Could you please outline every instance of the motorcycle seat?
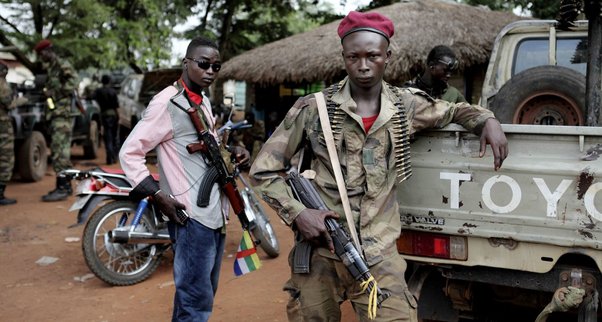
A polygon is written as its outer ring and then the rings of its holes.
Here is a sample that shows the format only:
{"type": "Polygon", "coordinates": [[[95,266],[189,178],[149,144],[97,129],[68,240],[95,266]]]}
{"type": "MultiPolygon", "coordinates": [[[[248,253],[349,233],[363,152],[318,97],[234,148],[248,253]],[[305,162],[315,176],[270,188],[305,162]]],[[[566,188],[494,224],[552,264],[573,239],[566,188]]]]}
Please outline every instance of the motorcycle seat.
{"type": "MultiPolygon", "coordinates": [[[[121,169],[110,168],[100,167],[101,170],[107,173],[114,174],[119,174],[124,175],[124,171],[121,169]]],[[[160,178],[158,173],[151,173],[151,174],[154,179],[158,181],[159,179],[160,178]]]]}

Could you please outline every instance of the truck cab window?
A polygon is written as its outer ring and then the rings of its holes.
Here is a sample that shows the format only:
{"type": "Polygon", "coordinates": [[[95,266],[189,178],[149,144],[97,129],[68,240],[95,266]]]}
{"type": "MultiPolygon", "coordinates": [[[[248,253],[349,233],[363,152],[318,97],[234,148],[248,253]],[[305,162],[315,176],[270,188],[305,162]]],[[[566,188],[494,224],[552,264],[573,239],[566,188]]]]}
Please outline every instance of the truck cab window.
{"type": "MultiPolygon", "coordinates": [[[[534,39],[532,38],[521,41],[518,45],[514,57],[514,62],[512,72],[513,76],[527,69],[539,66],[549,65],[549,38],[534,39]]],[[[585,75],[586,71],[587,40],[584,38],[558,38],[556,44],[556,65],[566,67],[585,75]]]]}
{"type": "Polygon", "coordinates": [[[587,39],[583,38],[567,38],[563,39],[558,39],[557,44],[557,65],[572,69],[584,75],[586,74],[587,52],[587,39]]]}

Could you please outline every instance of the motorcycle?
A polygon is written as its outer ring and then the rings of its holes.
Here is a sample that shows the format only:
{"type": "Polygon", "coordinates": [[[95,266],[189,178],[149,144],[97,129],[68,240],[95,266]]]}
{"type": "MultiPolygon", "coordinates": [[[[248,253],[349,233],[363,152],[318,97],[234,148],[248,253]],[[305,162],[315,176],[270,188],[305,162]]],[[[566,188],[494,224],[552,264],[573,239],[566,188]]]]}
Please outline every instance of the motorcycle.
{"type": "Polygon", "coordinates": [[[77,199],[68,211],[78,211],[77,222],[74,226],[86,223],[82,237],[82,250],[86,264],[89,268],[98,278],[111,285],[118,286],[124,286],[136,284],[145,280],[157,269],[161,262],[163,254],[171,247],[171,243],[165,222],[160,221],[158,209],[150,202],[135,225],[133,223],[139,203],[129,199],[129,192],[133,189],[123,172],[98,168],[92,170],[84,171],[72,169],[64,170],[65,176],[79,181],[75,191],[77,199]]]}
{"type": "MultiPolygon", "coordinates": [[[[164,217],[152,202],[146,199],[136,203],[129,199],[129,193],[133,188],[121,170],[96,168],[88,171],[72,169],[64,170],[63,174],[69,178],[79,181],[75,191],[77,198],[68,211],[78,211],[77,222],[74,226],[86,223],[82,238],[82,248],[86,264],[97,277],[110,285],[125,286],[139,283],[147,279],[160,265],[163,255],[172,246],[164,217]]],[[[254,192],[235,163],[233,175],[242,185],[240,192],[244,203],[245,213],[250,224],[249,229],[260,248],[271,258],[278,257],[280,252],[278,239],[267,215],[254,192]]],[[[218,132],[244,128],[242,124],[229,122],[218,132]]]]}

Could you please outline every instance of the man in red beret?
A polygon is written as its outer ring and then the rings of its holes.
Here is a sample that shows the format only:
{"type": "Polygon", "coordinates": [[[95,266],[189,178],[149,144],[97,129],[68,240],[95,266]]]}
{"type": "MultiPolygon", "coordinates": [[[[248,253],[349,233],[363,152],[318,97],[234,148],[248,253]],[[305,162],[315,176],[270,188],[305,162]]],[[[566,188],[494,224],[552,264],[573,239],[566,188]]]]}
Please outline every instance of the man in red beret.
{"type": "Polygon", "coordinates": [[[338,30],[342,45],[342,56],[348,76],[341,81],[323,90],[333,139],[325,136],[318,112],[316,94],[311,94],[300,98],[289,111],[282,123],[264,145],[251,168],[250,175],[263,197],[295,232],[297,237],[291,254],[292,276],[283,288],[291,294],[286,310],[290,321],[338,321],[341,316],[339,304],[350,299],[360,322],[373,318],[378,321],[417,321],[416,312],[417,305],[404,280],[406,262],[397,252],[396,241],[402,231],[398,208],[396,186],[411,175],[409,156],[409,137],[417,131],[432,127],[442,127],[451,122],[458,123],[481,136],[481,157],[488,143],[493,150],[495,170],[499,169],[507,155],[507,141],[499,123],[491,112],[481,107],[464,103],[454,104],[432,98],[420,90],[395,87],[383,81],[383,76],[392,54],[388,44],[394,33],[393,23],[386,17],[378,13],[351,12],[341,21],[338,30]],[[359,250],[379,288],[390,295],[373,315],[375,307],[360,284],[347,269],[348,257],[343,261],[335,255],[332,238],[325,225],[325,218],[335,218],[352,237],[354,230],[361,246],[359,250]],[[310,165],[318,193],[330,210],[309,209],[296,199],[281,174],[290,169],[293,157],[302,150],[311,151],[310,165]],[[350,211],[345,213],[341,194],[333,173],[338,165],[342,170],[343,179],[340,189],[347,194],[350,211]],[[325,141],[333,142],[339,159],[331,159],[325,141]],[[307,252],[307,244],[311,244],[312,252],[307,252]]]}
{"type": "Polygon", "coordinates": [[[71,102],[73,91],[77,89],[78,81],[76,72],[72,66],[68,61],[60,59],[55,52],[52,42],[48,39],[44,39],[37,44],[34,49],[40,59],[47,74],[44,92],[47,98],[47,104],[46,117],[49,122],[49,132],[51,136],[51,159],[52,165],[57,176],[55,189],[42,197],[43,201],[47,202],[65,200],[72,192],[70,180],[65,176],[61,174],[62,170],[72,168],[70,157],[72,131],[71,102]]]}

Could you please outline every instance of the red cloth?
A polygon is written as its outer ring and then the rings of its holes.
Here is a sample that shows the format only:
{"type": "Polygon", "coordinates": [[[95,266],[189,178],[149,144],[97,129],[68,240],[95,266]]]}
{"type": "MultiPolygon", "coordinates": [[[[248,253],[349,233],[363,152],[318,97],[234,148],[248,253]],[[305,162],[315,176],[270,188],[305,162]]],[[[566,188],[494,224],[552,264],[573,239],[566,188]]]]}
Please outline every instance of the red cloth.
{"type": "Polygon", "coordinates": [[[186,86],[185,82],[181,79],[178,81],[181,83],[185,90],[188,96],[192,102],[198,105],[201,105],[202,101],[202,95],[196,93],[192,91],[186,86]]]}
{"type": "Polygon", "coordinates": [[[346,17],[342,19],[338,27],[338,34],[341,39],[354,32],[359,31],[371,31],[380,34],[388,40],[394,35],[394,26],[391,20],[382,14],[375,12],[362,13],[362,12],[351,11],[346,17]]]}
{"type": "Polygon", "coordinates": [[[34,51],[39,52],[47,48],[52,47],[52,43],[51,41],[47,39],[44,39],[39,42],[38,42],[34,48],[34,51]]]}
{"type": "Polygon", "coordinates": [[[373,116],[367,117],[363,117],[362,119],[365,131],[365,133],[368,133],[371,127],[374,123],[376,120],[378,116],[378,114],[373,116]]]}

